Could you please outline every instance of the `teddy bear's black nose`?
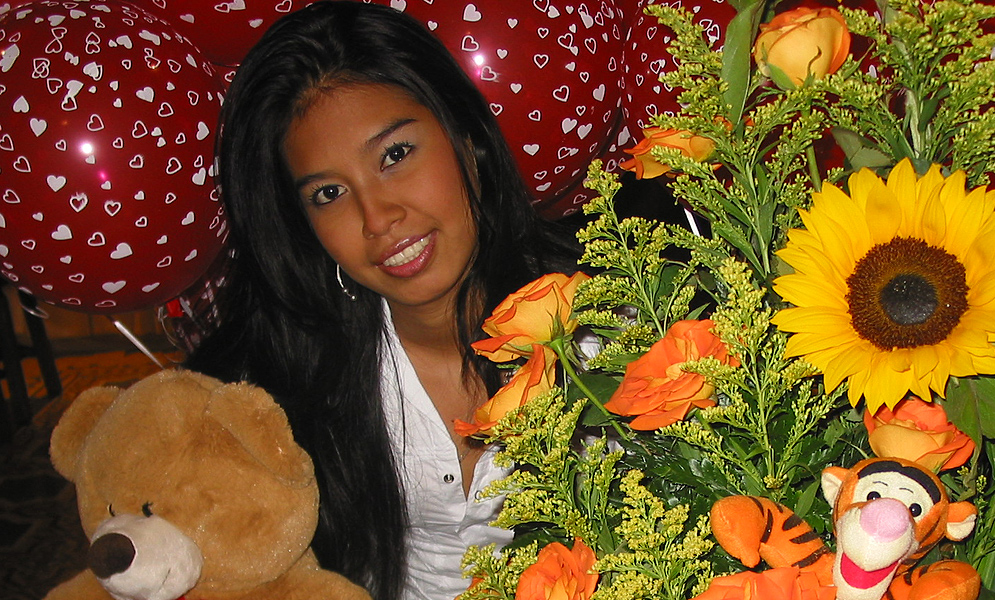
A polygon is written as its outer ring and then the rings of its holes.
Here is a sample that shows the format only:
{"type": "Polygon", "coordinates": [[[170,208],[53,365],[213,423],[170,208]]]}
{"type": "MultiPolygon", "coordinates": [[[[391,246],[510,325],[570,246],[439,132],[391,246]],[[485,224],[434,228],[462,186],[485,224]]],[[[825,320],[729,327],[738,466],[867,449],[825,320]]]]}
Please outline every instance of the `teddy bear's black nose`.
{"type": "Polygon", "coordinates": [[[88,563],[91,570],[98,578],[105,579],[115,574],[125,572],[130,566],[135,556],[135,549],[130,539],[120,533],[109,533],[95,540],[88,551],[88,563]]]}

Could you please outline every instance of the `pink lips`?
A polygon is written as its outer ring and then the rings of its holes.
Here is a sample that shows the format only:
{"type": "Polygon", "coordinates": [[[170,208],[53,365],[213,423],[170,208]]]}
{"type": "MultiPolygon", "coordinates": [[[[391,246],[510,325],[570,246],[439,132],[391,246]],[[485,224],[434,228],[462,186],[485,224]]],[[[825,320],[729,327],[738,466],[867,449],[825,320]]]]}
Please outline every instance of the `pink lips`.
{"type": "Polygon", "coordinates": [[[403,264],[395,266],[389,266],[384,263],[388,258],[400,252],[425,238],[408,239],[400,243],[383,254],[378,266],[382,271],[392,276],[405,278],[414,276],[421,272],[427,265],[433,254],[436,242],[437,232],[433,232],[428,235],[428,242],[424,249],[411,260],[403,264]]]}

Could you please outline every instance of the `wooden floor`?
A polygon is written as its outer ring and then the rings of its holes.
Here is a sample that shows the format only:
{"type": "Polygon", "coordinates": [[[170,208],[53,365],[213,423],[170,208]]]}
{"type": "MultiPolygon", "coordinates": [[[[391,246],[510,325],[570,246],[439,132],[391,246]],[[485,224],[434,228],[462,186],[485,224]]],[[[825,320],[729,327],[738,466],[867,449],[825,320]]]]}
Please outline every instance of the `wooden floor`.
{"type": "MultiPolygon", "coordinates": [[[[54,339],[53,344],[64,388],[63,394],[56,398],[45,398],[37,368],[32,369],[31,360],[25,361],[25,369],[33,399],[32,404],[36,412],[32,423],[17,430],[12,440],[0,445],[0,600],[40,600],[50,588],[86,568],[85,555],[88,545],[78,519],[74,487],[53,470],[48,457],[48,443],[50,432],[63,408],[82,390],[103,383],[123,383],[159,369],[120,335],[110,335],[73,339],[54,339]]],[[[180,359],[180,355],[163,336],[143,336],[143,343],[163,360],[180,359]]]]}

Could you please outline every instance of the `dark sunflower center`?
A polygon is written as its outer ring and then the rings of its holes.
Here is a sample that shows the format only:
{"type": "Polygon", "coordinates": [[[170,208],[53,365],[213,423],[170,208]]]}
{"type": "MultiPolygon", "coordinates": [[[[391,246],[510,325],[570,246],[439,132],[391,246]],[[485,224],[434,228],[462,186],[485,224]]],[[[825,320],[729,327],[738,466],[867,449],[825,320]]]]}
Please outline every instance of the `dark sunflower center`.
{"type": "Polygon", "coordinates": [[[917,325],[926,322],[935,312],[938,304],[936,290],[930,282],[918,274],[903,274],[895,277],[886,283],[880,294],[880,303],[887,316],[899,325],[917,325]]]}
{"type": "Polygon", "coordinates": [[[944,250],[912,238],[896,238],[886,243],[875,246],[858,263],[847,281],[848,289],[847,300],[853,326],[857,333],[880,349],[910,348],[938,343],[946,339],[967,309],[966,271],[958,259],[944,250]]]}

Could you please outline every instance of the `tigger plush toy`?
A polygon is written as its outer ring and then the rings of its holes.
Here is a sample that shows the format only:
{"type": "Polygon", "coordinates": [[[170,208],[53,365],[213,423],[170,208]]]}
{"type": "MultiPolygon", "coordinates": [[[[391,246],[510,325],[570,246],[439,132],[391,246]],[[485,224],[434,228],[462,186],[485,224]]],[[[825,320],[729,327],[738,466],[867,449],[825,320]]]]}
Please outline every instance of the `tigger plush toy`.
{"type": "Polygon", "coordinates": [[[829,467],[822,472],[822,491],[832,507],[837,549],[833,554],[811,527],[787,508],[764,498],[741,496],[723,498],[714,504],[711,512],[712,528],[717,541],[726,551],[749,567],[755,567],[762,558],[772,568],[795,566],[815,573],[822,585],[835,586],[837,600],[973,600],[980,594],[980,577],[971,565],[955,560],[945,560],[917,567],[916,563],[943,538],[962,541],[973,530],[977,514],[975,507],[967,502],[950,502],[944,486],[935,474],[911,461],[894,458],[870,458],[859,462],[851,468],[829,467]]]}

